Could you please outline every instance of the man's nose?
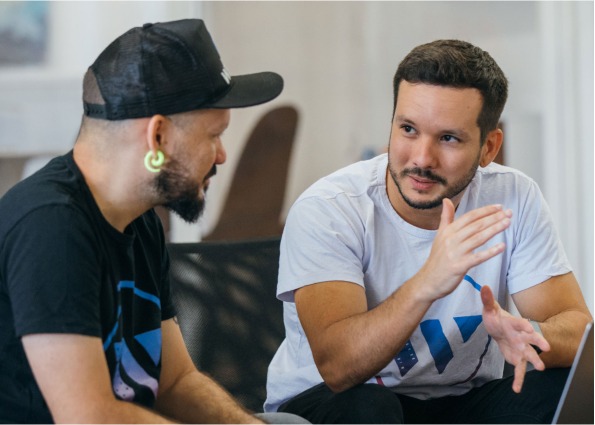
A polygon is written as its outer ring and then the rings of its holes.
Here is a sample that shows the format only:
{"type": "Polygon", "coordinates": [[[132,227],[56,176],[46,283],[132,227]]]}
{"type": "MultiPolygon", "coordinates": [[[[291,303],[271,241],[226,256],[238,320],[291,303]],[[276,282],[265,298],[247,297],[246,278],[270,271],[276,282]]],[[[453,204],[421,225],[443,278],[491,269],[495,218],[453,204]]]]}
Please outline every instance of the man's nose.
{"type": "Polygon", "coordinates": [[[415,167],[418,167],[422,169],[431,169],[436,167],[436,145],[434,141],[431,137],[420,137],[417,141],[413,150],[412,161],[415,167]]]}
{"type": "Polygon", "coordinates": [[[215,164],[222,164],[226,161],[226,157],[227,157],[226,151],[222,144],[221,140],[218,141],[217,148],[215,164]]]}

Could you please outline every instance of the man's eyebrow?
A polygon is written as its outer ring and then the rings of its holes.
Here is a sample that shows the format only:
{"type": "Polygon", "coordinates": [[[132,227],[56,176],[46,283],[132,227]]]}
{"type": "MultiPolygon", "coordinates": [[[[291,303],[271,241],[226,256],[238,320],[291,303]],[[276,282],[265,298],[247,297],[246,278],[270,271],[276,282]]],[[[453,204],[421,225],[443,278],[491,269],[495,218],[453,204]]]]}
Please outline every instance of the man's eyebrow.
{"type": "Polygon", "coordinates": [[[413,121],[406,117],[401,115],[397,115],[396,117],[395,115],[395,121],[403,122],[409,124],[415,125],[415,123],[413,121]]]}
{"type": "Polygon", "coordinates": [[[441,132],[451,135],[455,136],[462,139],[467,139],[469,138],[469,134],[464,130],[460,129],[445,129],[441,132]]]}
{"type": "MultiPolygon", "coordinates": [[[[454,129],[444,129],[440,132],[452,135],[462,139],[465,138],[469,138],[469,134],[465,131],[466,130],[453,128],[454,129]]],[[[414,126],[415,126],[415,122],[408,118],[404,116],[400,115],[396,115],[395,117],[395,121],[413,125],[414,126]]]]}

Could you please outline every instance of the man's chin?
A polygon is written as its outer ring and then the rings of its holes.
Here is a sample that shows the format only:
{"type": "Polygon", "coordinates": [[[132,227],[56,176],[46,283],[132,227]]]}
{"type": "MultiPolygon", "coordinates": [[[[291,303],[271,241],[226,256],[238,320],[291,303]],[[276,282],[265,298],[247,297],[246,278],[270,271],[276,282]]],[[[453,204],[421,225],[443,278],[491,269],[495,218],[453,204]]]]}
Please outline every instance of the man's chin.
{"type": "Polygon", "coordinates": [[[447,198],[452,200],[465,190],[466,186],[459,189],[454,189],[451,187],[447,187],[440,190],[434,190],[433,193],[424,193],[410,188],[405,194],[399,187],[399,191],[403,200],[412,208],[420,210],[428,210],[441,207],[444,199],[447,198]]]}
{"type": "Polygon", "coordinates": [[[441,206],[445,194],[444,190],[440,190],[440,188],[435,186],[427,190],[419,190],[412,187],[406,188],[405,191],[401,190],[401,186],[397,185],[400,193],[404,201],[412,208],[420,210],[426,210],[435,208],[441,206]]]}
{"type": "Polygon", "coordinates": [[[420,199],[413,199],[409,197],[402,195],[404,201],[411,207],[415,209],[422,210],[427,210],[436,208],[442,206],[442,200],[445,198],[441,196],[431,198],[426,200],[420,199]]]}
{"type": "Polygon", "coordinates": [[[192,224],[196,223],[201,216],[204,210],[204,199],[199,199],[191,201],[185,200],[177,200],[167,203],[163,205],[166,209],[172,211],[187,223],[192,224]]]}

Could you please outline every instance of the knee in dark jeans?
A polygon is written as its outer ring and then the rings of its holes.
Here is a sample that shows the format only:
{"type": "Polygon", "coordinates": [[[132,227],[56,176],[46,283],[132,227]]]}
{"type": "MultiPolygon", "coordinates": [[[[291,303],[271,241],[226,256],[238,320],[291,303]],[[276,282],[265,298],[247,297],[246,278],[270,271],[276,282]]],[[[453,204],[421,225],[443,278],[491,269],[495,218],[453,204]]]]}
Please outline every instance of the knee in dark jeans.
{"type": "Polygon", "coordinates": [[[523,385],[522,392],[526,392],[528,394],[539,394],[541,399],[544,400],[549,399],[554,405],[554,411],[560,398],[570,371],[570,368],[553,368],[542,371],[532,371],[527,373],[523,385]]]}
{"type": "Polygon", "coordinates": [[[330,423],[346,423],[357,424],[376,423],[380,424],[393,423],[403,423],[403,414],[401,405],[396,395],[391,391],[385,387],[375,384],[361,384],[335,395],[325,402],[325,406],[320,410],[324,410],[326,418],[330,423]]]}
{"type": "MultiPolygon", "coordinates": [[[[527,414],[537,419],[542,423],[551,423],[556,410],[568,376],[570,368],[553,368],[542,371],[533,370],[526,374],[522,389],[515,403],[515,410],[520,412],[525,410],[527,414]]],[[[515,419],[515,423],[521,422],[515,419]]]]}

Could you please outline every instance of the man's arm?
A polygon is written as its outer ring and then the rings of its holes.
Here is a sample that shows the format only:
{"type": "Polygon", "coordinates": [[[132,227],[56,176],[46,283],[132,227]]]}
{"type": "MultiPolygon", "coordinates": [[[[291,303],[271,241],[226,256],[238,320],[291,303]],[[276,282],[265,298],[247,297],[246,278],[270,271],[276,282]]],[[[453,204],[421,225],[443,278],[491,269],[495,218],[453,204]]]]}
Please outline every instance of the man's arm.
{"type": "Polygon", "coordinates": [[[162,322],[162,369],[159,390],[156,401],[155,409],[163,414],[185,423],[263,423],[247,412],[222,388],[211,379],[198,371],[191,360],[181,334],[179,326],[173,319],[162,322]]]}
{"type": "Polygon", "coordinates": [[[318,283],[298,289],[295,293],[295,302],[301,324],[307,336],[318,369],[326,384],[335,392],[340,392],[366,381],[385,367],[395,356],[405,344],[431,305],[429,301],[419,298],[419,292],[414,291],[418,282],[413,278],[407,282],[382,303],[368,312],[365,291],[361,286],[349,282],[335,281],[318,283]]]}
{"type": "Polygon", "coordinates": [[[539,355],[546,367],[571,367],[587,324],[594,320],[588,309],[579,286],[573,273],[566,274],[552,277],[542,283],[512,295],[513,300],[521,316],[538,322],[544,337],[550,345],[550,350],[539,355]]]}
{"type": "Polygon", "coordinates": [[[38,385],[56,423],[172,423],[166,418],[132,403],[117,400],[113,393],[108,367],[100,338],[71,334],[33,334],[22,337],[22,340],[26,355],[38,385]]]}
{"type": "Polygon", "coordinates": [[[324,282],[303,287],[295,291],[295,300],[298,316],[309,342],[317,368],[327,385],[335,392],[343,391],[357,384],[367,381],[387,365],[403,347],[433,302],[449,294],[458,286],[469,269],[501,253],[505,248],[503,244],[475,253],[473,251],[510,226],[511,211],[502,211],[500,206],[488,206],[467,213],[454,222],[454,206],[450,200],[445,198],[440,226],[428,259],[418,274],[404,284],[381,304],[368,312],[364,288],[345,282],[324,282]]]}

